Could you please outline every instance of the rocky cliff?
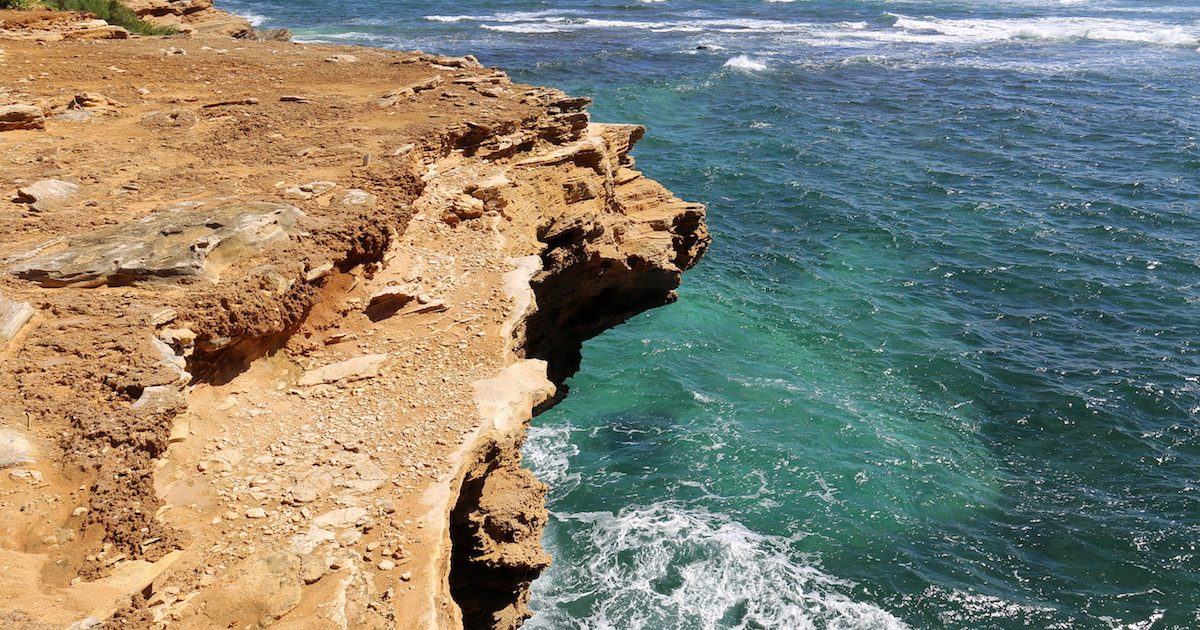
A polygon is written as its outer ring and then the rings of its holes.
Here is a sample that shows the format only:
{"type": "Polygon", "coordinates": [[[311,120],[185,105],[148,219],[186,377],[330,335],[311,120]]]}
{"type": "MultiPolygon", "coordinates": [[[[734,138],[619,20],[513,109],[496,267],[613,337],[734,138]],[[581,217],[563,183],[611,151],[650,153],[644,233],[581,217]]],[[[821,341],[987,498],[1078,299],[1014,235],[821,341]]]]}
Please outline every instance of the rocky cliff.
{"type": "Polygon", "coordinates": [[[637,171],[629,153],[642,128],[590,122],[585,100],[513,82],[468,58],[198,37],[190,40],[1,41],[0,77],[0,177],[13,193],[0,204],[0,466],[0,563],[0,622],[31,627],[80,627],[110,617],[133,627],[225,626],[515,628],[527,617],[528,585],[551,561],[538,542],[547,518],[542,485],[520,463],[520,447],[533,411],[555,400],[560,381],[577,369],[581,341],[643,310],[672,301],[683,271],[697,263],[708,243],[703,207],[681,201],[637,171]]]}
{"type": "Polygon", "coordinates": [[[124,4],[134,11],[142,20],[158,26],[170,27],[185,33],[194,33],[206,35],[221,35],[244,38],[250,37],[254,32],[252,25],[245,19],[214,8],[212,0],[121,0],[124,4]]]}

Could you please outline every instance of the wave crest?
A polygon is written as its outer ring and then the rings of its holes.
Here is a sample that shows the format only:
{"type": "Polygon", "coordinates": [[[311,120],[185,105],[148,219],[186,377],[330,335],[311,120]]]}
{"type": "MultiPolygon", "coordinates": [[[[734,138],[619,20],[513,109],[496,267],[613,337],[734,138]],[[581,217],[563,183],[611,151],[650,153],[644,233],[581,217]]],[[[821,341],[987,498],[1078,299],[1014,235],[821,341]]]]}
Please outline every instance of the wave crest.
{"type": "Polygon", "coordinates": [[[743,54],[731,58],[724,63],[722,67],[738,70],[755,72],[756,71],[764,71],[768,69],[768,65],[762,60],[753,58],[743,54]]]}

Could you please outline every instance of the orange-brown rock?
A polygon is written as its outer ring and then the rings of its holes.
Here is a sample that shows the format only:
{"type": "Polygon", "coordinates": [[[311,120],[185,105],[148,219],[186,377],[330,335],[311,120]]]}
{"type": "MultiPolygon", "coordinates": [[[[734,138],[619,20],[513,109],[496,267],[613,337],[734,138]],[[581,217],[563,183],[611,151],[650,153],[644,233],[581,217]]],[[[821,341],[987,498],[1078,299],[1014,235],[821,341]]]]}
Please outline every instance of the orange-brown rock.
{"type": "Polygon", "coordinates": [[[44,114],[41,108],[26,104],[0,105],[0,132],[18,130],[36,130],[43,129],[45,123],[44,114]]]}
{"type": "Polygon", "coordinates": [[[243,38],[252,38],[255,30],[248,20],[214,8],[212,0],[120,0],[144,21],[159,26],[173,28],[183,32],[201,35],[219,35],[243,38]]]}
{"type": "MultiPolygon", "coordinates": [[[[0,180],[12,192],[53,180],[73,185],[69,199],[44,209],[0,199],[0,309],[9,316],[0,350],[0,429],[12,432],[16,465],[0,477],[0,558],[0,619],[57,627],[108,617],[128,627],[325,627],[516,628],[528,614],[528,588],[550,560],[538,542],[545,523],[544,488],[521,464],[520,450],[531,415],[555,399],[562,379],[577,368],[580,342],[638,312],[671,301],[682,276],[709,244],[702,206],[681,201],[636,170],[630,152],[643,128],[591,123],[584,99],[516,83],[470,58],[252,41],[236,46],[200,35],[190,40],[4,41],[7,58],[28,60],[47,75],[21,86],[21,98],[51,113],[43,130],[5,131],[0,180]],[[67,109],[80,95],[104,95],[103,115],[63,116],[101,108],[67,109]],[[399,86],[440,85],[404,94],[384,108],[379,101],[399,86]],[[325,59],[353,54],[353,71],[325,59]]],[[[0,85],[15,85],[24,63],[0,65],[0,85]]]]}

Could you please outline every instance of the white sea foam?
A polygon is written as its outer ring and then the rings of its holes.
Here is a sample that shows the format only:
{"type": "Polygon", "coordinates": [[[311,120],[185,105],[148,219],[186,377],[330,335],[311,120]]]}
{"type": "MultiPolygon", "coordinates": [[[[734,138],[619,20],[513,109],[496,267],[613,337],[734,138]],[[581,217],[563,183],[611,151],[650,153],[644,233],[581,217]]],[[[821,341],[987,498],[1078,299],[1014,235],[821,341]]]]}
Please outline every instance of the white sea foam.
{"type": "Polygon", "coordinates": [[[1056,611],[1053,607],[1014,602],[990,595],[934,586],[930,586],[919,597],[930,601],[943,601],[950,605],[938,616],[950,627],[974,627],[979,625],[980,620],[1009,620],[1017,622],[1027,627],[1052,627],[1053,617],[1056,611]]]}
{"type": "Polygon", "coordinates": [[[571,427],[549,427],[535,426],[530,428],[523,451],[524,462],[532,470],[538,478],[549,486],[551,499],[567,494],[579,486],[580,480],[579,474],[570,471],[570,459],[579,453],[578,447],[571,443],[570,436],[572,431],[571,427]]]}
{"type": "Polygon", "coordinates": [[[1200,30],[1151,21],[1068,17],[1018,19],[959,19],[917,18],[894,14],[893,27],[906,34],[909,41],[924,43],[936,43],[950,41],[972,43],[983,43],[1022,39],[1035,40],[1088,40],[1145,43],[1168,45],[1195,45],[1200,42],[1200,30]]]}
{"type": "Polygon", "coordinates": [[[267,21],[268,17],[245,11],[239,11],[234,14],[245,19],[254,27],[260,26],[267,21]]]}
{"type": "Polygon", "coordinates": [[[518,23],[520,24],[482,25],[481,29],[501,32],[531,34],[558,33],[567,32],[567,29],[558,28],[552,25],[539,23],[518,23]]]}
{"type": "Polygon", "coordinates": [[[738,55],[731,58],[724,63],[722,67],[751,72],[768,70],[768,65],[762,60],[753,58],[747,55],[738,55]]]}
{"type": "Polygon", "coordinates": [[[1165,615],[1166,610],[1155,610],[1147,619],[1134,622],[1126,622],[1106,616],[1099,617],[1101,620],[1108,624],[1112,630],[1152,630],[1155,626],[1165,615]]]}
{"type": "Polygon", "coordinates": [[[331,40],[340,41],[365,42],[394,42],[395,36],[355,31],[341,32],[343,33],[323,34],[318,38],[310,41],[327,41],[331,40]]]}
{"type": "MultiPolygon", "coordinates": [[[[854,585],[822,572],[811,559],[792,551],[796,539],[760,534],[723,515],[669,500],[618,512],[556,513],[546,542],[558,561],[535,585],[536,616],[524,627],[537,629],[644,630],[672,627],[706,629],[754,627],[843,630],[907,630],[907,626],[879,607],[850,599],[845,592],[854,585]],[[564,550],[555,548],[560,532],[568,535],[573,557],[587,557],[586,563],[569,564],[564,550]],[[574,606],[570,615],[559,607],[583,599],[594,601],[585,615],[574,606]]],[[[536,427],[530,429],[524,450],[525,461],[551,488],[552,497],[576,488],[581,480],[571,469],[571,460],[580,452],[571,440],[572,426],[536,427]]]]}
{"type": "Polygon", "coordinates": [[[792,23],[775,20],[753,19],[710,19],[671,21],[652,21],[596,18],[588,18],[572,12],[562,11],[547,11],[543,12],[513,12],[488,15],[428,15],[423,19],[439,22],[474,22],[510,24],[516,23],[531,24],[549,24],[563,30],[609,29],[618,30],[642,30],[662,32],[710,32],[747,33],[792,32],[805,30],[814,26],[807,23],[792,23]]]}
{"type": "Polygon", "coordinates": [[[1200,44],[1200,24],[1180,25],[1141,19],[1118,19],[1106,17],[1057,17],[998,19],[950,19],[889,14],[884,24],[859,21],[837,22],[798,22],[753,18],[701,18],[660,21],[594,18],[577,11],[561,10],[523,12],[502,12],[480,15],[428,15],[424,19],[441,22],[479,22],[482,29],[515,33],[551,33],[605,29],[660,32],[706,33],[776,39],[779,44],[799,43],[814,46],[876,46],[883,44],[969,45],[1021,40],[1054,41],[1084,40],[1195,47],[1200,44]]]}
{"type": "Polygon", "coordinates": [[[423,18],[429,21],[444,22],[461,22],[465,21],[482,22],[510,22],[533,21],[541,19],[561,19],[577,12],[566,10],[544,10],[542,11],[523,11],[501,12],[484,15],[428,15],[423,18]]]}
{"type": "Polygon", "coordinates": [[[901,630],[908,626],[877,606],[852,600],[843,593],[853,585],[822,572],[811,560],[791,551],[792,540],[760,534],[729,518],[673,502],[661,502],[644,507],[624,510],[616,514],[604,512],[555,515],[560,525],[574,531],[571,542],[576,554],[586,554],[587,564],[572,567],[560,562],[535,584],[534,604],[538,610],[527,628],[629,629],[670,628],[768,628],[850,630],[901,630]],[[585,617],[575,607],[569,615],[557,606],[585,599],[593,601],[585,617]]]}

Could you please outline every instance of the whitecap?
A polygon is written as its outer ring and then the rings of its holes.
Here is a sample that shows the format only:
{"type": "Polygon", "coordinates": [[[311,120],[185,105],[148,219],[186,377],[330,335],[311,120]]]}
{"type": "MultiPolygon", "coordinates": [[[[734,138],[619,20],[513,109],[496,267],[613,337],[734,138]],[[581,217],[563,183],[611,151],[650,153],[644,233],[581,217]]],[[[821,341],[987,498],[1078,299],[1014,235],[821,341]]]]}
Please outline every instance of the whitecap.
{"type": "Polygon", "coordinates": [[[392,36],[373,33],[354,31],[347,31],[338,33],[324,34],[319,35],[317,39],[310,40],[319,42],[333,40],[340,41],[345,40],[359,42],[392,42],[395,38],[392,36]]]}
{"type": "Polygon", "coordinates": [[[1193,46],[1200,42],[1200,33],[1196,29],[1144,20],[1123,20],[1108,18],[1034,18],[1008,19],[944,19],[932,17],[917,18],[896,14],[888,14],[894,20],[892,27],[902,32],[897,38],[882,34],[881,38],[920,43],[954,42],[973,43],[985,43],[1024,39],[1031,40],[1087,40],[1193,46]]]}
{"type": "Polygon", "coordinates": [[[542,19],[564,19],[565,15],[577,14],[577,11],[552,9],[539,11],[516,11],[500,12],[484,15],[463,14],[459,15],[427,15],[423,18],[428,21],[443,22],[462,22],[466,21],[483,22],[513,22],[534,21],[542,19]]]}
{"type": "Polygon", "coordinates": [[[558,33],[567,32],[566,29],[558,28],[549,24],[535,23],[519,23],[517,24],[487,25],[481,25],[481,29],[502,32],[524,34],[535,34],[558,33]]]}
{"type": "Polygon", "coordinates": [[[731,58],[724,63],[722,67],[745,71],[763,71],[768,69],[768,65],[762,60],[756,59],[743,54],[731,58]]]}

